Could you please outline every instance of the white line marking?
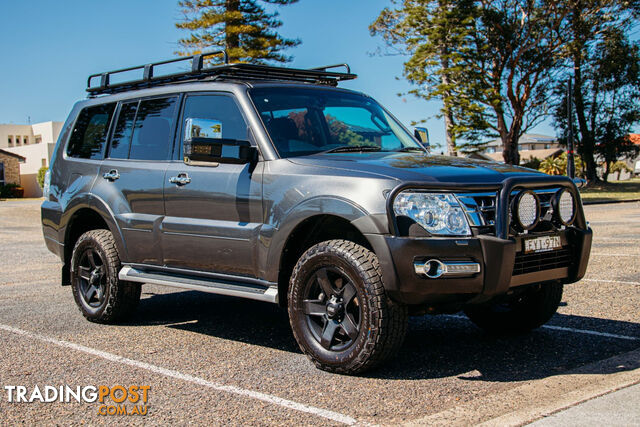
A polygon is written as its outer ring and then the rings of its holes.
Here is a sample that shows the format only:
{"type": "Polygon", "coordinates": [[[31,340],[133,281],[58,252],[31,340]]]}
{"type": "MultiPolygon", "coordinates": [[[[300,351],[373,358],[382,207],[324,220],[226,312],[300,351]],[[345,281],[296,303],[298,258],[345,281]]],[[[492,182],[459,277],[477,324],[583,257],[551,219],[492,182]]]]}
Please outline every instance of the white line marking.
{"type": "Polygon", "coordinates": [[[189,382],[222,392],[226,392],[254,399],[306,413],[348,425],[356,424],[357,420],[345,415],[331,411],[303,404],[264,393],[243,389],[235,386],[216,383],[197,377],[143,362],[127,358],[67,341],[60,340],[6,325],[0,323],[0,329],[19,335],[93,355],[114,362],[142,369],[168,377],[189,382]]]}
{"type": "Polygon", "coordinates": [[[593,282],[614,283],[620,284],[640,286],[640,282],[626,281],[611,280],[603,279],[583,279],[580,281],[593,282]]]}
{"type": "Polygon", "coordinates": [[[607,256],[626,257],[639,257],[640,255],[640,254],[631,254],[611,253],[591,253],[591,255],[596,256],[607,256]]]}
{"type": "MultiPolygon", "coordinates": [[[[577,329],[551,325],[543,325],[542,328],[561,331],[579,333],[592,335],[601,336],[612,338],[616,338],[628,340],[640,340],[640,337],[636,337],[623,335],[614,334],[589,330],[577,329]]],[[[466,316],[458,315],[443,315],[447,317],[459,319],[469,320],[466,316]]]]}
{"type": "Polygon", "coordinates": [[[640,337],[636,337],[621,335],[602,332],[597,332],[597,331],[577,329],[564,327],[551,325],[542,325],[543,328],[562,331],[579,333],[593,335],[622,339],[629,340],[640,340],[640,337]]]}

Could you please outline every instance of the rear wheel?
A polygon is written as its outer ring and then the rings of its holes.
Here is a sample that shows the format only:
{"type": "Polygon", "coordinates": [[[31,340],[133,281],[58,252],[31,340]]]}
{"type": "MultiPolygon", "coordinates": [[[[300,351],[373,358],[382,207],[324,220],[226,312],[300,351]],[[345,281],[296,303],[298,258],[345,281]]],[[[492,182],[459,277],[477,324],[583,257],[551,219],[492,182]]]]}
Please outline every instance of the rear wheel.
{"type": "Polygon", "coordinates": [[[521,293],[505,301],[490,303],[466,308],[465,313],[477,326],[493,334],[518,333],[528,332],[545,324],[556,312],[562,299],[563,285],[557,282],[552,282],[533,286],[521,293]]]}
{"type": "Polygon", "coordinates": [[[83,315],[90,321],[109,323],[124,319],[134,311],[140,298],[141,287],[137,284],[118,280],[118,275],[121,265],[113,236],[109,230],[100,229],[87,232],[80,236],[73,250],[71,262],[71,277],[72,289],[75,301],[83,315]]]}
{"type": "Polygon", "coordinates": [[[379,364],[393,355],[403,342],[408,320],[407,308],[388,299],[384,291],[379,263],[375,254],[365,248],[350,241],[333,240],[317,244],[305,252],[295,266],[290,282],[288,301],[290,321],[295,337],[303,352],[321,369],[332,372],[350,374],[360,373],[379,364]]]}

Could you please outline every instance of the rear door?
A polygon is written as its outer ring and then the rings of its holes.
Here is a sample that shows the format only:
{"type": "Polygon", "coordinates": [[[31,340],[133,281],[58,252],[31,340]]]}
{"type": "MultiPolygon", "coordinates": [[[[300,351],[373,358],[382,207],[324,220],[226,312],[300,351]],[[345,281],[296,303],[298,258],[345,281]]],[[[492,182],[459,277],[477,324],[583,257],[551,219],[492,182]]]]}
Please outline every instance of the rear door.
{"type": "MultiPolygon", "coordinates": [[[[162,244],[165,264],[170,267],[193,269],[203,271],[255,276],[255,267],[257,234],[262,223],[261,211],[262,165],[219,163],[203,166],[187,165],[180,160],[169,165],[164,183],[166,217],[162,226],[162,244]]],[[[239,107],[232,95],[219,93],[188,94],[184,100],[178,140],[183,141],[185,122],[189,118],[214,120],[219,123],[219,137],[240,140],[250,140],[248,127],[239,107]]],[[[183,159],[181,143],[176,158],[183,159]]]]}
{"type": "Polygon", "coordinates": [[[179,102],[179,96],[169,96],[121,102],[107,155],[102,163],[93,192],[104,200],[112,209],[119,227],[123,234],[127,254],[124,262],[160,265],[163,259],[158,231],[164,214],[163,189],[164,175],[170,160],[179,102]]]}

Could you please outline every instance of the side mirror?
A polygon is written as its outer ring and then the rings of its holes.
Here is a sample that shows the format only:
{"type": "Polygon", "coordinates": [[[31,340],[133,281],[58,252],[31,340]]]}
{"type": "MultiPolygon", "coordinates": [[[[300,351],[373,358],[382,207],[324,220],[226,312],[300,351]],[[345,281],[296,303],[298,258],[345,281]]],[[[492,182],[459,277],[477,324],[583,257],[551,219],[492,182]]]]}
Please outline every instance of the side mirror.
{"type": "Polygon", "coordinates": [[[416,127],[414,130],[414,134],[415,138],[423,144],[428,151],[430,149],[429,134],[427,128],[421,127],[416,127]]]}
{"type": "Polygon", "coordinates": [[[256,148],[248,141],[224,138],[222,136],[222,122],[210,119],[187,118],[185,128],[185,139],[183,145],[183,159],[186,164],[205,166],[216,166],[220,163],[244,164],[256,162],[259,154],[256,148]]]}

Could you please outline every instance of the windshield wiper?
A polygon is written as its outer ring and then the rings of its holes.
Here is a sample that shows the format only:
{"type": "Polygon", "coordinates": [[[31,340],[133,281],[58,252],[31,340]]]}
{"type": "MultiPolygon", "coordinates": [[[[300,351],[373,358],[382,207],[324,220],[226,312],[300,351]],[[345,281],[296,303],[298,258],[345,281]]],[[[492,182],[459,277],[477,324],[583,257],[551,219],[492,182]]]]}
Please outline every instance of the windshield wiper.
{"type": "Polygon", "coordinates": [[[321,152],[323,154],[327,153],[348,152],[366,152],[364,151],[372,152],[381,151],[381,147],[375,146],[364,145],[350,146],[341,146],[337,147],[321,152]]]}
{"type": "Polygon", "coordinates": [[[403,147],[393,151],[400,152],[410,152],[415,151],[424,152],[426,151],[422,148],[418,147],[403,147]]]}

